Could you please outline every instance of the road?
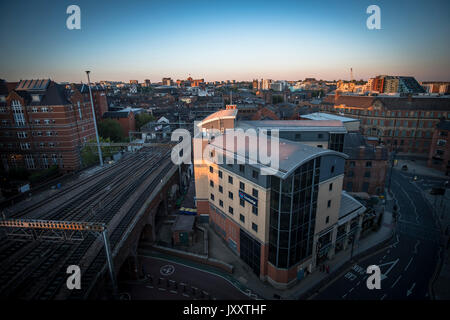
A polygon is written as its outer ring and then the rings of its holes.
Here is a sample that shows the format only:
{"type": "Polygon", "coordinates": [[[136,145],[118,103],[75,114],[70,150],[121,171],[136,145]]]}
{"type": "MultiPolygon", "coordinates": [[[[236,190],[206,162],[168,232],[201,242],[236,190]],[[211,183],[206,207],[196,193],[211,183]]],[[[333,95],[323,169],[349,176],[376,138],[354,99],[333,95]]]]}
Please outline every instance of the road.
{"type": "Polygon", "coordinates": [[[132,300],[170,300],[174,299],[179,300],[195,300],[199,299],[204,300],[212,299],[221,300],[249,300],[250,298],[221,276],[193,267],[154,257],[148,257],[140,256],[141,261],[144,265],[145,272],[151,276],[151,280],[143,281],[128,281],[120,283],[120,292],[126,292],[132,300]]]}
{"type": "Polygon", "coordinates": [[[416,182],[412,182],[412,175],[393,169],[392,184],[393,199],[387,201],[387,208],[391,209],[395,202],[399,209],[399,217],[395,229],[395,235],[386,248],[352,266],[335,279],[312,299],[325,300],[390,300],[429,299],[429,284],[437,265],[441,249],[439,245],[440,229],[433,215],[432,208],[423,195],[421,190],[425,190],[433,186],[442,184],[440,180],[435,178],[419,177],[416,182]],[[368,275],[365,271],[369,265],[379,265],[382,274],[381,289],[368,290],[366,283],[368,275]]]}

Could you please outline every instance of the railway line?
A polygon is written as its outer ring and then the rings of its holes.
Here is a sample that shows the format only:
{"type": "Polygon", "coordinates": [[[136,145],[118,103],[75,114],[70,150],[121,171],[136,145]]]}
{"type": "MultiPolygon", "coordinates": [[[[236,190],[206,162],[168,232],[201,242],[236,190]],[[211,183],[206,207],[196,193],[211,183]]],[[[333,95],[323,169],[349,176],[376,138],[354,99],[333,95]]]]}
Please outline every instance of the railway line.
{"type": "MultiPolygon", "coordinates": [[[[25,218],[70,221],[99,222],[106,224],[109,230],[111,247],[113,251],[117,249],[121,239],[133,218],[142,206],[148,196],[161,180],[173,164],[170,160],[170,149],[166,147],[144,149],[140,152],[73,185],[44,200],[34,204],[22,211],[12,214],[9,218],[25,218]],[[71,192],[76,193],[70,200],[59,205],[56,210],[46,211],[41,209],[50,201],[58,201],[71,192]],[[133,204],[128,209],[119,213],[129,198],[138,190],[144,189],[143,185],[147,181],[148,185],[133,204]]],[[[89,234],[81,241],[72,243],[62,242],[55,243],[34,241],[20,242],[7,239],[3,239],[0,249],[0,297],[31,299],[48,299],[61,298],[59,294],[67,278],[66,269],[68,265],[75,264],[82,268],[82,290],[77,290],[71,294],[71,298],[85,298],[89,294],[93,284],[106,268],[106,258],[100,240],[93,234],[89,234]]]]}

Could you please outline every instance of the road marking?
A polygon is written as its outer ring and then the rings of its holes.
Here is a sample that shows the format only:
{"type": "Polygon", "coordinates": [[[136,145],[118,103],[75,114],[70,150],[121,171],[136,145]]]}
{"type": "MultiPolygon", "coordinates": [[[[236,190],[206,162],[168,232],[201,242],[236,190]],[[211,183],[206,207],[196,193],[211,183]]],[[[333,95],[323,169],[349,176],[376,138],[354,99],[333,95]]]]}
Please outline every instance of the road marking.
{"type": "Polygon", "coordinates": [[[145,287],[153,289],[155,287],[151,286],[147,286],[145,287]]]}
{"type": "Polygon", "coordinates": [[[391,265],[387,271],[381,275],[381,280],[385,279],[386,277],[387,279],[387,275],[392,269],[399,261],[400,260],[399,258],[394,261],[389,262],[382,264],[379,265],[379,267],[387,265],[391,265]]]}
{"type": "Polygon", "coordinates": [[[343,295],[342,297],[344,300],[347,295],[347,293],[343,295]]]}
{"type": "Polygon", "coordinates": [[[406,271],[411,263],[413,259],[413,258],[412,256],[409,262],[405,268],[404,270],[406,271]]]}
{"type": "Polygon", "coordinates": [[[412,294],[412,290],[413,290],[416,284],[417,283],[413,283],[412,287],[410,288],[412,289],[407,290],[407,294],[405,295],[410,296],[408,295],[412,294]]]}
{"type": "Polygon", "coordinates": [[[399,236],[397,233],[396,238],[396,242],[389,247],[396,247],[399,242],[399,236]]]}
{"type": "Polygon", "coordinates": [[[170,290],[171,293],[177,294],[178,292],[174,290],[170,290]]]}
{"type": "Polygon", "coordinates": [[[191,297],[187,294],[183,294],[185,293],[181,294],[186,297],[191,297]]]}
{"type": "Polygon", "coordinates": [[[159,289],[157,290],[166,291],[166,289],[164,288],[157,288],[159,289]]]}
{"type": "Polygon", "coordinates": [[[414,254],[417,254],[418,253],[417,248],[421,241],[419,240],[417,240],[417,241],[414,248],[414,254]]]}
{"type": "Polygon", "coordinates": [[[385,293],[380,299],[380,300],[384,300],[384,297],[385,299],[387,295],[385,293]]]}
{"type": "Polygon", "coordinates": [[[402,276],[400,275],[391,287],[392,288],[396,285],[402,276]]]}

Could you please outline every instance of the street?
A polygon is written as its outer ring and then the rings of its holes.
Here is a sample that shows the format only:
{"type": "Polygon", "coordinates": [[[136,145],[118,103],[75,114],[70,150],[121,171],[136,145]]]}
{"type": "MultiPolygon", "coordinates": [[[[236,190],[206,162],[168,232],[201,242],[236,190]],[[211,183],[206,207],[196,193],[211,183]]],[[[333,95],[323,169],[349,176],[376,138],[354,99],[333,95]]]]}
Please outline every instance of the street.
{"type": "Polygon", "coordinates": [[[441,180],[435,178],[419,177],[417,181],[413,182],[413,175],[396,170],[393,170],[391,190],[393,194],[393,199],[387,199],[386,210],[391,211],[395,203],[399,209],[399,214],[394,236],[390,243],[382,250],[364,259],[360,263],[355,264],[319,292],[313,299],[324,300],[338,300],[342,299],[355,300],[386,300],[429,299],[429,285],[437,265],[440,252],[439,242],[440,234],[439,226],[434,218],[432,208],[423,195],[421,191],[440,184],[441,180]],[[381,289],[368,290],[366,283],[368,275],[366,272],[368,265],[379,265],[382,274],[381,289]]]}

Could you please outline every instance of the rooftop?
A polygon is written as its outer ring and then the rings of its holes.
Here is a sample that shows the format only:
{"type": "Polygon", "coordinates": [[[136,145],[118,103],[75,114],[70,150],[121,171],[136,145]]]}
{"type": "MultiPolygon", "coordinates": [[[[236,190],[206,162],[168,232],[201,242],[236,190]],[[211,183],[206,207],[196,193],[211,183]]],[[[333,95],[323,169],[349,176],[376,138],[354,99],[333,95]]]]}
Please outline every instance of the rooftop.
{"type": "Polygon", "coordinates": [[[315,112],[317,113],[305,114],[307,115],[302,115],[302,118],[306,118],[312,120],[337,120],[343,122],[343,123],[348,122],[357,122],[360,120],[354,118],[346,117],[333,114],[324,113],[320,112],[315,112]]]}
{"type": "Polygon", "coordinates": [[[245,163],[260,169],[268,174],[273,174],[279,177],[284,178],[291,174],[295,169],[304,163],[319,156],[330,155],[335,155],[346,158],[346,155],[332,150],[314,147],[301,143],[283,139],[279,139],[278,148],[278,168],[270,168],[277,164],[268,164],[262,163],[259,155],[259,149],[265,141],[267,143],[267,153],[272,155],[272,145],[276,147],[276,139],[269,136],[266,141],[262,140],[263,138],[261,134],[257,135],[237,131],[227,132],[214,138],[210,143],[216,151],[226,157],[235,159],[240,163],[245,163]],[[227,138],[232,140],[234,136],[235,143],[227,143],[227,138]]]}
{"type": "Polygon", "coordinates": [[[351,196],[345,191],[342,191],[341,196],[341,202],[339,212],[339,222],[338,222],[340,225],[352,219],[362,212],[364,212],[366,209],[361,203],[351,196]]]}
{"type": "Polygon", "coordinates": [[[331,133],[346,133],[347,131],[342,122],[338,120],[258,120],[256,121],[239,121],[236,127],[240,127],[244,129],[252,128],[267,129],[278,129],[281,131],[327,131],[331,133]]]}

